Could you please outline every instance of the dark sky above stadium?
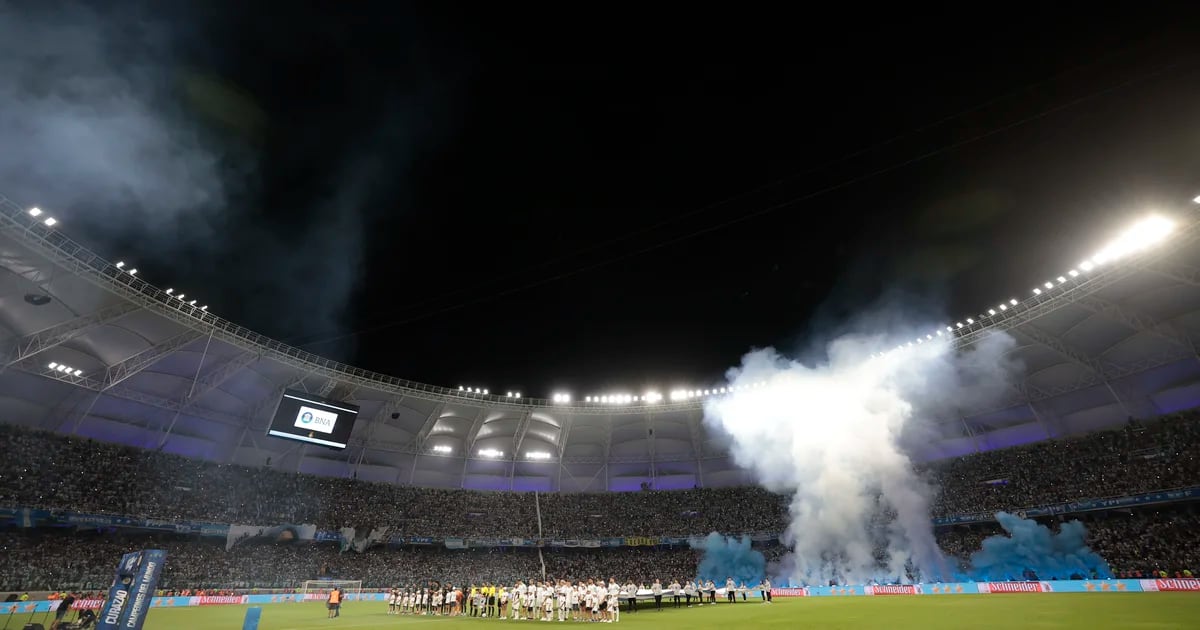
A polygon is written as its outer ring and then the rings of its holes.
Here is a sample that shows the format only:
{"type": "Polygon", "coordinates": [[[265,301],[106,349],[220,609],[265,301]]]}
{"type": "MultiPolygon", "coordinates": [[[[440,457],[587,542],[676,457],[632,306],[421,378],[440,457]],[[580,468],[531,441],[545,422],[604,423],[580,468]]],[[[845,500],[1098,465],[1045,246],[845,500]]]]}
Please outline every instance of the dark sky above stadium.
{"type": "MultiPolygon", "coordinates": [[[[936,321],[975,314],[1074,265],[1109,233],[1147,207],[1181,208],[1200,188],[1200,95],[1194,41],[1179,15],[1100,14],[1089,4],[1057,15],[944,13],[822,15],[764,11],[704,14],[634,5],[563,5],[551,11],[490,2],[473,7],[444,3],[354,2],[280,8],[252,3],[148,4],[67,15],[83,27],[104,24],[112,73],[153,76],[150,112],[187,131],[177,134],[205,150],[217,193],[161,209],[135,193],[127,203],[63,200],[64,230],[112,258],[135,259],[149,281],[186,290],[229,320],[317,352],[393,375],[448,386],[464,384],[543,397],[562,389],[577,395],[712,383],[751,346],[776,345],[788,353],[808,353],[821,335],[884,303],[936,321]]],[[[198,167],[189,164],[167,182],[192,185],[198,167]]]]}

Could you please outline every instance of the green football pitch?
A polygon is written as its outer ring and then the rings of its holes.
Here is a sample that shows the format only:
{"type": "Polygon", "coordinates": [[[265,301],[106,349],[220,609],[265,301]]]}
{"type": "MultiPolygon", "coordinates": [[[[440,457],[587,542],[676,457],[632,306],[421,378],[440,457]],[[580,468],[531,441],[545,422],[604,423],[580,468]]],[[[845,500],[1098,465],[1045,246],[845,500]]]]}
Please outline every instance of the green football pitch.
{"type": "MultiPolygon", "coordinates": [[[[675,628],[728,630],[764,627],[791,628],[983,629],[1046,628],[1122,628],[1127,629],[1196,628],[1200,617],[1200,593],[1141,593],[1085,594],[1029,594],[823,598],[780,598],[770,605],[754,602],[655,611],[621,612],[620,628],[675,628]]],[[[369,630],[380,628],[419,628],[431,630],[483,629],[497,625],[503,628],[533,626],[577,627],[585,624],[434,617],[389,616],[382,602],[348,602],[339,618],[327,619],[323,603],[263,605],[261,630],[304,630],[322,628],[369,630]]],[[[152,630],[236,630],[241,628],[247,606],[212,606],[152,609],[145,627],[152,630]]]]}

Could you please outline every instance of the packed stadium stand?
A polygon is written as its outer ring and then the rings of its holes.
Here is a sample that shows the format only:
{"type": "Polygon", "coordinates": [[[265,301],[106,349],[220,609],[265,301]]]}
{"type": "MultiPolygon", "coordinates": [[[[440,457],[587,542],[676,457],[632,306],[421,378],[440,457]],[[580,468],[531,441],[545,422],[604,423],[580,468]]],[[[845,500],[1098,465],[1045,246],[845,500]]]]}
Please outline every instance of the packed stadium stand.
{"type": "MultiPolygon", "coordinates": [[[[109,262],[0,197],[0,336],[5,352],[0,378],[0,544],[0,590],[103,589],[120,552],[152,545],[169,551],[163,589],[292,587],[315,576],[353,578],[379,588],[430,576],[463,582],[503,581],[558,572],[633,579],[688,577],[697,561],[685,538],[712,531],[751,535],[771,558],[781,552],[771,541],[785,525],[785,500],[758,488],[728,452],[728,439],[703,422],[705,399],[728,394],[711,384],[664,397],[618,393],[539,399],[422,384],[347,366],[264,337],[145,281],[129,261],[109,262]],[[362,410],[345,451],[302,445],[266,436],[272,411],[287,388],[355,405],[362,410]],[[236,540],[206,533],[205,527],[306,525],[333,538],[236,540]],[[334,540],[343,527],[363,533],[387,527],[386,536],[350,550],[334,540]],[[609,548],[581,544],[611,538],[623,541],[609,548]]],[[[960,558],[996,529],[989,514],[999,510],[1024,511],[1050,524],[1068,515],[1088,521],[1092,542],[1118,573],[1181,572],[1198,567],[1196,489],[1200,482],[1200,431],[1193,408],[1200,402],[1200,249],[1194,246],[1200,227],[1187,224],[1165,244],[1116,265],[1060,280],[994,315],[979,315],[951,331],[963,349],[999,329],[1011,334],[1023,376],[1004,397],[927,420],[935,432],[915,453],[936,495],[933,514],[944,551],[960,558]]]]}

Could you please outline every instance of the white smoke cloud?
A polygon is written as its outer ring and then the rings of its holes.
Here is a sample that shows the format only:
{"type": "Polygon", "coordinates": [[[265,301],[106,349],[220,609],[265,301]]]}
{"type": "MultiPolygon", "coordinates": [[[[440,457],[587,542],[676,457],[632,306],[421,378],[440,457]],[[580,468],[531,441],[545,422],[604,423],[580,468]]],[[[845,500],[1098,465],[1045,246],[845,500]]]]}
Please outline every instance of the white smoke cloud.
{"type": "Polygon", "coordinates": [[[1006,356],[1013,343],[1007,335],[994,334],[964,351],[955,350],[943,337],[874,359],[871,355],[891,346],[880,337],[846,335],[829,344],[826,360],[807,364],[783,357],[772,348],[751,352],[727,376],[738,393],[708,402],[705,422],[731,436],[731,453],[739,465],[751,470],[765,488],[789,496],[789,525],[782,540],[793,552],[783,563],[780,578],[811,584],[835,580],[843,584],[949,575],[948,567],[935,543],[930,517],[932,490],[916,472],[904,437],[930,434],[931,413],[961,407],[968,398],[975,405],[1004,392],[1016,367],[1006,356]]]}
{"type": "MultiPolygon", "coordinates": [[[[152,16],[143,7],[117,2],[95,6],[82,2],[0,4],[0,128],[6,150],[0,153],[0,180],[4,194],[21,203],[38,204],[62,218],[64,209],[99,228],[109,225],[144,225],[158,236],[185,234],[208,228],[228,195],[221,174],[221,155],[171,97],[177,88],[179,75],[173,43],[176,35],[164,15],[152,16]]],[[[182,23],[190,16],[178,15],[182,23]]]]}

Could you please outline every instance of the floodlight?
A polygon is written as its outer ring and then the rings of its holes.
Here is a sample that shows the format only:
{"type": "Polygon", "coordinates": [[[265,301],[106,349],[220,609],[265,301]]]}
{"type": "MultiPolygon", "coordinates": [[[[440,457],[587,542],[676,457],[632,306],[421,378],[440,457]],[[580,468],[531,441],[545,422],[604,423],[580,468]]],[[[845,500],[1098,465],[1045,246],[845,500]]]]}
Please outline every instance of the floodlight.
{"type": "Polygon", "coordinates": [[[196,305],[197,301],[198,300],[191,300],[190,302],[189,300],[189,305],[194,306],[196,305]]]}
{"type": "Polygon", "coordinates": [[[484,388],[483,393],[485,395],[489,394],[489,392],[486,388],[485,390],[484,388]]]}
{"type": "Polygon", "coordinates": [[[122,269],[125,265],[124,261],[118,261],[115,265],[118,269],[122,269]]]}
{"type": "Polygon", "coordinates": [[[529,459],[542,460],[546,460],[551,458],[551,454],[547,452],[541,451],[528,452],[526,456],[529,459]]]}
{"type": "Polygon", "coordinates": [[[953,328],[951,326],[947,326],[946,329],[949,332],[953,332],[953,328]]]}
{"type": "Polygon", "coordinates": [[[993,309],[988,309],[988,314],[992,316],[996,315],[996,311],[993,309]]]}
{"type": "Polygon", "coordinates": [[[173,288],[167,288],[165,292],[166,294],[171,295],[173,294],[174,290],[173,288]]]}
{"type": "Polygon", "coordinates": [[[605,403],[609,402],[608,401],[608,396],[602,396],[600,402],[605,403]]]}
{"type": "Polygon", "coordinates": [[[935,331],[938,336],[940,336],[942,335],[942,331],[940,329],[936,331],[935,331]]]}
{"type": "Polygon", "coordinates": [[[81,369],[77,369],[74,371],[74,375],[77,376],[77,377],[82,375],[82,371],[81,369]]]}
{"type": "Polygon", "coordinates": [[[1079,274],[1078,270],[1073,269],[1069,270],[1068,275],[1072,277],[1077,277],[1079,274]]]}
{"type": "Polygon", "coordinates": [[[510,397],[509,398],[513,397],[513,393],[511,391],[507,391],[509,392],[506,392],[506,397],[510,397]]]}
{"type": "Polygon", "coordinates": [[[1003,304],[1000,304],[998,307],[1000,311],[1006,311],[1007,309],[1007,305],[1003,304]]]}
{"type": "Polygon", "coordinates": [[[134,268],[131,268],[128,273],[131,275],[135,275],[138,273],[138,269],[134,268]]]}
{"type": "Polygon", "coordinates": [[[48,364],[48,368],[51,369],[56,369],[58,365],[56,362],[52,362],[48,364]]]}
{"type": "Polygon", "coordinates": [[[1058,276],[1057,279],[1058,283],[1061,284],[1066,282],[1066,278],[1062,276],[1058,276]]]}
{"type": "Polygon", "coordinates": [[[1009,304],[1012,306],[1014,306],[1018,305],[1018,300],[1014,298],[1009,300],[1009,304]]]}
{"type": "Polygon", "coordinates": [[[464,391],[464,387],[460,385],[458,389],[460,391],[464,391]]]}
{"type": "Polygon", "coordinates": [[[1193,202],[1196,203],[1200,204],[1200,196],[1196,196],[1198,197],[1193,198],[1193,202]]]}
{"type": "Polygon", "coordinates": [[[1035,295],[1039,295],[1042,293],[1041,289],[1037,288],[1034,288],[1033,290],[1033,294],[1035,295]]]}
{"type": "Polygon", "coordinates": [[[479,451],[479,455],[485,457],[502,457],[504,453],[498,450],[488,448],[490,449],[483,449],[479,451]]]}
{"type": "Polygon", "coordinates": [[[521,398],[521,394],[520,392],[516,392],[515,394],[515,398],[519,399],[521,398]]]}
{"type": "Polygon", "coordinates": [[[702,392],[705,396],[710,395],[710,390],[706,389],[702,392]]]}
{"type": "Polygon", "coordinates": [[[1165,239],[1175,227],[1174,222],[1161,216],[1150,216],[1136,223],[1103,248],[1091,260],[1096,264],[1102,264],[1122,258],[1148,248],[1165,239]]]}
{"type": "Polygon", "coordinates": [[[47,217],[43,222],[46,226],[51,227],[57,224],[58,221],[55,218],[51,217],[47,217]]]}
{"type": "Polygon", "coordinates": [[[28,210],[28,212],[31,216],[36,217],[40,216],[43,212],[39,207],[33,207],[28,210]]]}
{"type": "Polygon", "coordinates": [[[963,323],[959,322],[957,322],[956,325],[957,328],[961,328],[965,325],[963,323]]]}
{"type": "Polygon", "coordinates": [[[971,318],[967,318],[967,324],[969,325],[974,323],[974,320],[971,318]]]}
{"type": "Polygon", "coordinates": [[[1079,266],[1082,270],[1086,272],[1091,270],[1095,267],[1091,261],[1086,260],[1081,262],[1079,266]]]}
{"type": "Polygon", "coordinates": [[[432,449],[433,451],[443,453],[452,453],[452,447],[445,445],[435,445],[432,449]]]}
{"type": "Polygon", "coordinates": [[[1046,282],[1043,286],[1047,289],[1052,289],[1054,285],[1050,282],[1046,282]]]}

